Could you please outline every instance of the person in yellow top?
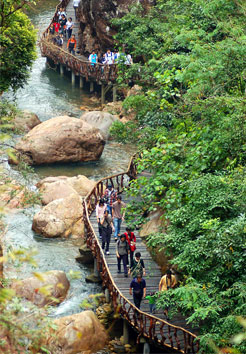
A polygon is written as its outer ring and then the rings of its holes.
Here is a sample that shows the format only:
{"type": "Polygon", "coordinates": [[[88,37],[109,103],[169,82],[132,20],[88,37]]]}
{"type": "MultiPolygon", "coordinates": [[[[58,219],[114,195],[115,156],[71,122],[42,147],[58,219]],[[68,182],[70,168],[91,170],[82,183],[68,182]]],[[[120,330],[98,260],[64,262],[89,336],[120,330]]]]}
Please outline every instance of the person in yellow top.
{"type": "MultiPolygon", "coordinates": [[[[175,277],[170,270],[167,270],[166,274],[162,277],[159,283],[159,291],[166,291],[170,289],[170,288],[174,288],[176,286],[177,282],[175,277]]],[[[167,320],[169,320],[168,315],[168,309],[167,307],[164,311],[164,315],[165,315],[167,320]]]]}

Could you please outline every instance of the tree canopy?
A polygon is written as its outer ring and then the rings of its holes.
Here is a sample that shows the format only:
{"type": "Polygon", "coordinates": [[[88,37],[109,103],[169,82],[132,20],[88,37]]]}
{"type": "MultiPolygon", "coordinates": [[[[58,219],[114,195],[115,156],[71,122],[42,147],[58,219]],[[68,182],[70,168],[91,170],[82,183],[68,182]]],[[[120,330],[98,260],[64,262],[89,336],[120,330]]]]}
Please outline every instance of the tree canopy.
{"type": "Polygon", "coordinates": [[[30,4],[34,2],[32,1],[19,0],[15,1],[0,0],[0,5],[0,83],[0,93],[7,90],[9,88],[16,90],[20,87],[22,87],[29,75],[30,67],[36,56],[35,46],[36,48],[36,33],[32,24],[28,17],[21,11],[30,4]]]}
{"type": "Polygon", "coordinates": [[[134,5],[128,15],[113,21],[118,29],[117,40],[121,45],[126,44],[136,63],[122,72],[121,80],[133,74],[138,84],[142,86],[142,91],[139,95],[127,97],[123,106],[136,112],[135,122],[113,124],[112,132],[121,141],[136,141],[141,152],[138,165],[139,172],[145,169],[152,171],[151,178],[142,177],[132,182],[130,193],[142,197],[128,206],[128,222],[138,224],[146,221],[145,215],[157,208],[162,209],[164,226],[158,234],[151,235],[148,241],[151,246],[157,246],[172,257],[171,263],[182,272],[182,282],[180,287],[162,294],[158,299],[158,305],[165,308],[170,303],[173,309],[179,309],[188,317],[188,321],[200,327],[202,349],[207,353],[214,352],[211,345],[212,341],[219,347],[229,346],[229,350],[238,350],[242,353],[246,352],[245,342],[239,340],[232,344],[230,339],[242,328],[237,316],[246,316],[245,298],[246,280],[244,270],[246,251],[245,235],[246,229],[245,209],[246,201],[245,178],[246,118],[245,92],[246,74],[246,3],[240,0],[158,0],[148,13],[144,12],[140,5],[134,5]]]}

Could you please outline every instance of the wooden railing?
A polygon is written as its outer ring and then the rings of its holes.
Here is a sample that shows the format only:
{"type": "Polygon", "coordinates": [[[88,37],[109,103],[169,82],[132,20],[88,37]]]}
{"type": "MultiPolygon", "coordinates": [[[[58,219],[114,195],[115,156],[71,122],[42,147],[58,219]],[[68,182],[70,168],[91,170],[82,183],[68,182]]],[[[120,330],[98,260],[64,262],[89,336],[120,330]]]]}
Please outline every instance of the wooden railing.
{"type": "Polygon", "coordinates": [[[52,37],[49,32],[50,27],[53,22],[57,21],[57,12],[60,7],[66,8],[70,0],[62,0],[57,6],[53,17],[50,24],[43,33],[39,42],[40,47],[42,56],[50,58],[55,64],[60,64],[65,66],[71,70],[76,74],[86,78],[86,81],[91,80],[104,83],[115,82],[117,77],[117,65],[114,64],[110,65],[104,65],[99,63],[91,65],[88,60],[83,60],[71,54],[65,50],[60,47],[56,45],[52,42],[52,37]]]}
{"type": "Polygon", "coordinates": [[[154,316],[141,311],[132,304],[121,292],[116,285],[108,267],[105,257],[100,244],[90,220],[90,216],[95,209],[97,202],[103,194],[104,190],[108,185],[112,185],[119,193],[128,187],[130,180],[137,178],[135,158],[133,157],[129,163],[127,171],[122,173],[101,179],[86,197],[83,202],[84,212],[84,218],[86,241],[93,254],[97,261],[97,268],[102,280],[103,286],[108,288],[110,294],[115,312],[119,312],[123,318],[127,320],[138,332],[138,339],[142,336],[155,344],[171,348],[185,354],[190,353],[194,354],[199,352],[199,342],[194,334],[180,327],[171,324],[154,316]]]}

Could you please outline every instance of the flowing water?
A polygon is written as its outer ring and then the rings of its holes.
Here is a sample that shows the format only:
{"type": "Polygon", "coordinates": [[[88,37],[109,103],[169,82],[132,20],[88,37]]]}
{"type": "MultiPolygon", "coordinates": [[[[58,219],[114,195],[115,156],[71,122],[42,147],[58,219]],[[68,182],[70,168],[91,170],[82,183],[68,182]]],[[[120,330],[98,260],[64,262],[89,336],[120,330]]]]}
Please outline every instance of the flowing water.
{"type": "MultiPolygon", "coordinates": [[[[85,283],[85,276],[89,274],[91,270],[84,266],[76,263],[75,258],[78,253],[78,245],[72,240],[46,239],[34,234],[31,228],[33,215],[40,208],[30,208],[20,212],[8,215],[6,219],[8,226],[8,231],[6,235],[6,245],[13,248],[24,247],[28,249],[33,248],[39,250],[36,257],[38,264],[38,271],[46,271],[54,269],[62,270],[69,274],[69,270],[81,272],[81,278],[71,282],[71,287],[67,299],[59,306],[55,308],[54,315],[59,316],[81,311],[80,304],[88,295],[101,291],[100,286],[85,283]]],[[[71,85],[69,78],[60,76],[55,70],[46,67],[46,59],[42,58],[38,49],[38,57],[34,64],[27,84],[14,95],[9,93],[4,96],[10,100],[14,100],[20,109],[26,109],[35,113],[43,121],[59,115],[67,114],[78,118],[82,113],[80,109],[82,105],[92,106],[89,93],[71,85]]],[[[78,163],[35,167],[35,174],[31,179],[31,187],[35,189],[34,182],[38,179],[48,176],[66,175],[71,176],[82,174],[90,178],[97,179],[126,170],[130,156],[134,150],[128,146],[121,146],[113,141],[106,145],[102,156],[99,161],[91,163],[78,163]]],[[[51,0],[44,0],[30,11],[29,15],[39,34],[47,27],[53,15],[57,1],[51,0]]],[[[33,270],[30,265],[25,265],[17,274],[17,278],[24,278],[31,275],[33,270]]],[[[11,166],[6,166],[9,170],[10,175],[20,180],[18,173],[11,166]]],[[[9,267],[5,272],[10,277],[16,276],[16,269],[9,267]]]]}

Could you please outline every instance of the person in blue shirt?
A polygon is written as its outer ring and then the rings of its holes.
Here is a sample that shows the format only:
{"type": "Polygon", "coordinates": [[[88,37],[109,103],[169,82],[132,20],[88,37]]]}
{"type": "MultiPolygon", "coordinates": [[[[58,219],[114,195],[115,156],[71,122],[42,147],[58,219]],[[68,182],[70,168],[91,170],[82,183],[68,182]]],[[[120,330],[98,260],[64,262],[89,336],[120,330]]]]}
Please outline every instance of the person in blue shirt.
{"type": "Polygon", "coordinates": [[[96,63],[97,65],[98,59],[97,55],[94,49],[92,52],[92,54],[90,54],[89,59],[90,62],[93,67],[96,63]]]}
{"type": "Polygon", "coordinates": [[[129,292],[131,296],[133,293],[133,300],[135,305],[139,310],[140,308],[140,307],[142,299],[146,297],[146,283],[141,274],[138,274],[137,277],[132,280],[130,284],[130,288],[129,292]]]}

